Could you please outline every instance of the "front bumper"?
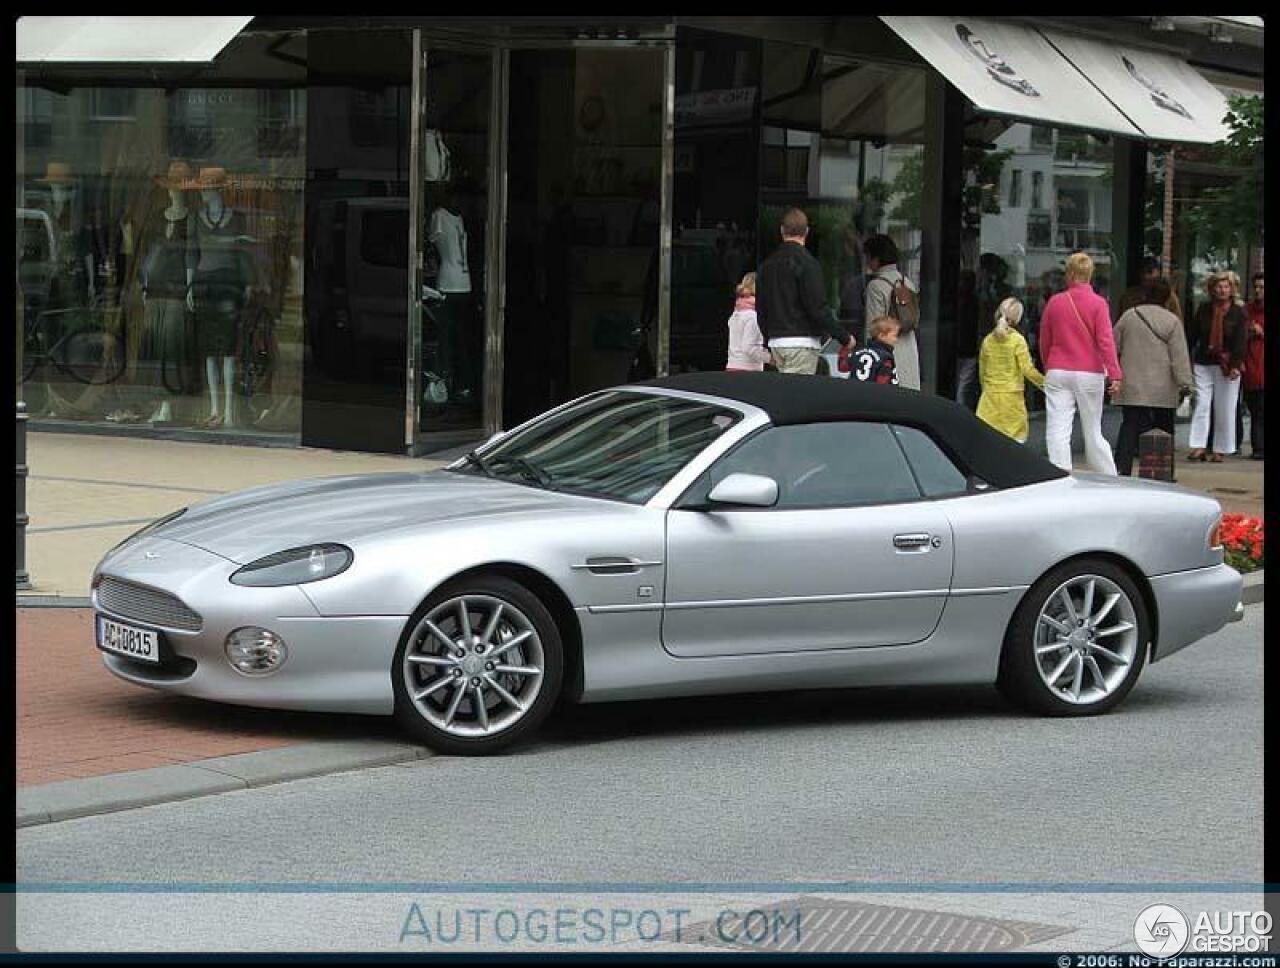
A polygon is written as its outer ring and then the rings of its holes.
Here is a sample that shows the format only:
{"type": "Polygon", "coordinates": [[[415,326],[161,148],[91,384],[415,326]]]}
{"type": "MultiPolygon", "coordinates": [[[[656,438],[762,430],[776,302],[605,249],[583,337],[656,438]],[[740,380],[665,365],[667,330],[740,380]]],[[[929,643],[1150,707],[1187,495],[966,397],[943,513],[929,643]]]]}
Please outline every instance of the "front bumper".
{"type": "Polygon", "coordinates": [[[101,573],[176,596],[202,619],[198,631],[166,627],[108,607],[99,598],[95,574],[94,610],[124,622],[161,632],[163,663],[158,666],[103,652],[104,665],[118,678],[150,688],[228,703],[268,708],[351,713],[390,714],[393,710],[391,663],[408,616],[321,616],[299,586],[252,588],[232,585],[227,579],[240,565],[201,549],[169,540],[144,538],[124,554],[118,553],[102,564],[101,573]],[[288,643],[288,658],[277,672],[251,678],[236,671],[227,660],[223,647],[229,633],[243,626],[259,626],[277,633],[288,643]]]}
{"type": "Polygon", "coordinates": [[[1242,601],[1243,579],[1239,572],[1227,565],[1220,565],[1152,577],[1149,581],[1156,602],[1158,617],[1158,639],[1151,661],[1157,661],[1219,630],[1228,623],[1241,620],[1244,614],[1242,601]]]}

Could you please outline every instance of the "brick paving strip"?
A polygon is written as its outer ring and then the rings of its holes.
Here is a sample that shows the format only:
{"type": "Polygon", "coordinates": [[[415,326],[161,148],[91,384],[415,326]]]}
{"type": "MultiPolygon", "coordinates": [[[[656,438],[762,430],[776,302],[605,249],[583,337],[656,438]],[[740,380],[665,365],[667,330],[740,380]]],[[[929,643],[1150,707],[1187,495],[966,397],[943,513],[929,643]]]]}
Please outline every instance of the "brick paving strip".
{"type": "Polygon", "coordinates": [[[93,612],[84,608],[18,608],[17,613],[17,825],[21,827],[311,776],[412,760],[429,755],[429,751],[405,743],[390,718],[278,711],[233,706],[152,691],[117,680],[105,669],[93,641],[93,612]]]}

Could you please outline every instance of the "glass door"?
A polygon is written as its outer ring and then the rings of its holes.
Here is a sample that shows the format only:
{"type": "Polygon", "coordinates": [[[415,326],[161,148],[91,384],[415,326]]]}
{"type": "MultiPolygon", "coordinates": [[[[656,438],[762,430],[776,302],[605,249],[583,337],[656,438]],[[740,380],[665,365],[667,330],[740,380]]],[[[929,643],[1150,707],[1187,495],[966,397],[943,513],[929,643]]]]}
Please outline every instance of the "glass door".
{"type": "Polygon", "coordinates": [[[481,437],[485,429],[487,321],[495,311],[490,294],[496,280],[488,256],[492,221],[494,94],[493,76],[502,54],[492,49],[437,41],[424,34],[420,40],[421,75],[415,169],[417,173],[414,236],[416,291],[411,294],[407,444],[420,453],[481,437]]]}
{"type": "MultiPolygon", "coordinates": [[[[301,441],[304,446],[396,453],[404,453],[405,371],[409,271],[411,90],[413,38],[409,30],[313,30],[307,37],[308,63],[304,257],[305,336],[301,441]]],[[[275,137],[269,130],[264,143],[268,148],[275,137]]]]}
{"type": "Polygon", "coordinates": [[[506,288],[503,383],[503,424],[510,427],[552,406],[597,388],[655,375],[661,314],[662,250],[660,243],[663,189],[665,50],[654,47],[603,46],[560,49],[518,49],[510,51],[507,169],[509,216],[505,246],[506,288]]]}

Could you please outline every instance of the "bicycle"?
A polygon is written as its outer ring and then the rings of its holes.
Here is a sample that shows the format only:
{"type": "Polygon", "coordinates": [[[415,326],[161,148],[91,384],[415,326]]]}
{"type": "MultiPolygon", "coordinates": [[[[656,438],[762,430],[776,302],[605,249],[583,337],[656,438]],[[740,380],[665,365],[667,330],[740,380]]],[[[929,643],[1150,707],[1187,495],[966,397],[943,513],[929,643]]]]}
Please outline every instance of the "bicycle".
{"type": "MultiPolygon", "coordinates": [[[[27,383],[43,364],[51,364],[60,372],[85,385],[101,385],[117,381],[125,370],[123,323],[118,327],[119,335],[109,329],[106,323],[109,311],[95,308],[73,307],[64,309],[39,311],[26,322],[21,382],[27,383]]],[[[122,319],[118,310],[109,314],[122,319]]]]}
{"type": "Polygon", "coordinates": [[[266,390],[269,385],[274,362],[276,316],[267,307],[258,301],[247,307],[238,347],[237,390],[246,399],[266,390]]]}

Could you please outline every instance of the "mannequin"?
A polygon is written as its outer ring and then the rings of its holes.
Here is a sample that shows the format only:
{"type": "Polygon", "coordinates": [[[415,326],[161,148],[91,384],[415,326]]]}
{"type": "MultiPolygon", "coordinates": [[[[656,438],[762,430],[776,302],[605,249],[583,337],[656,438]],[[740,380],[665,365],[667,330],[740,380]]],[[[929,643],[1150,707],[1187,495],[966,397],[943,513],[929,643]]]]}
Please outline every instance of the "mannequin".
{"type": "Polygon", "coordinates": [[[439,270],[433,286],[446,297],[438,310],[440,362],[449,381],[451,396],[458,401],[468,401],[472,395],[467,329],[472,321],[472,288],[467,249],[468,243],[466,227],[451,193],[432,212],[428,222],[427,241],[433,244],[439,254],[439,270]]]}
{"type": "MultiPolygon", "coordinates": [[[[69,163],[53,161],[47,163],[44,176],[34,181],[47,190],[48,195],[37,205],[49,215],[54,238],[56,258],[45,299],[37,310],[42,313],[50,313],[50,323],[57,329],[59,320],[88,308],[94,300],[94,234],[85,223],[79,192],[80,184],[69,163]]],[[[86,398],[97,398],[99,393],[82,393],[71,399],[63,396],[53,383],[48,383],[41,416],[89,416],[89,411],[83,407],[86,398]]]]}
{"type": "Polygon", "coordinates": [[[167,175],[156,180],[168,193],[168,205],[147,224],[144,261],[141,270],[142,297],[144,306],[142,353],[158,371],[152,384],[157,398],[149,419],[153,423],[167,423],[172,421],[171,403],[166,393],[178,392],[172,385],[166,386],[166,376],[180,371],[186,356],[183,345],[186,329],[187,297],[193,283],[195,266],[190,242],[192,214],[187,207],[185,186],[191,179],[191,170],[185,162],[175,161],[170,164],[167,175]]]}
{"type": "Polygon", "coordinates": [[[206,378],[210,396],[210,415],[202,424],[212,429],[236,426],[237,417],[235,408],[236,350],[241,319],[252,288],[253,276],[252,259],[243,244],[254,241],[241,231],[242,216],[226,203],[223,192],[228,184],[226,171],[221,168],[203,168],[193,185],[200,190],[201,210],[191,219],[194,274],[187,295],[187,305],[195,315],[197,334],[203,348],[206,378]]]}
{"type": "Polygon", "coordinates": [[[48,162],[45,177],[35,180],[40,184],[48,185],[51,200],[49,210],[58,246],[58,266],[47,309],[61,309],[89,305],[94,297],[94,261],[91,231],[81,224],[73,205],[78,184],[69,165],[62,162],[48,162]]]}

